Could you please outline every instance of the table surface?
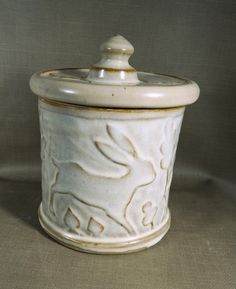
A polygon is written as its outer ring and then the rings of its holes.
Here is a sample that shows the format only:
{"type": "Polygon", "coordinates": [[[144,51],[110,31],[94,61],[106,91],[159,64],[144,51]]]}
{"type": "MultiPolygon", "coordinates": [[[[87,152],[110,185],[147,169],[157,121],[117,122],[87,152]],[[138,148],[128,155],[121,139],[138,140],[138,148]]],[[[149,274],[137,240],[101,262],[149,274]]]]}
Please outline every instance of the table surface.
{"type": "Polygon", "coordinates": [[[172,216],[172,223],[170,231],[160,243],[149,249],[141,252],[125,255],[93,255],[74,251],[59,244],[46,235],[40,227],[37,217],[37,208],[41,199],[41,191],[39,183],[8,181],[0,181],[0,289],[72,289],[76,288],[111,289],[142,289],[146,288],[177,289],[236,289],[236,202],[230,194],[212,181],[203,180],[192,185],[186,185],[184,190],[177,189],[171,192],[170,205],[172,216]]]}

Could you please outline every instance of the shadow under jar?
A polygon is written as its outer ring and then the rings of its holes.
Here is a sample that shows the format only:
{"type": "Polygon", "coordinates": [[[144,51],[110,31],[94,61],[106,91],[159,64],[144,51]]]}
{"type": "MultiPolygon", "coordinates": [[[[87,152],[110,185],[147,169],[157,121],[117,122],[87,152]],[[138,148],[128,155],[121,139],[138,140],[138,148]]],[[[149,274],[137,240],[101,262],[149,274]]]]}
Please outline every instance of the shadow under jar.
{"type": "Polygon", "coordinates": [[[128,62],[135,49],[124,37],[118,35],[109,39],[101,45],[101,60],[89,69],[63,69],[38,72],[33,75],[30,82],[31,90],[39,96],[39,107],[41,138],[42,180],[42,202],[39,209],[39,219],[42,226],[54,239],[71,248],[92,253],[126,253],[140,250],[152,246],[161,240],[170,227],[170,213],[168,209],[168,199],[175,157],[185,106],[196,101],[199,95],[199,88],[195,82],[177,77],[136,71],[128,62]]]}

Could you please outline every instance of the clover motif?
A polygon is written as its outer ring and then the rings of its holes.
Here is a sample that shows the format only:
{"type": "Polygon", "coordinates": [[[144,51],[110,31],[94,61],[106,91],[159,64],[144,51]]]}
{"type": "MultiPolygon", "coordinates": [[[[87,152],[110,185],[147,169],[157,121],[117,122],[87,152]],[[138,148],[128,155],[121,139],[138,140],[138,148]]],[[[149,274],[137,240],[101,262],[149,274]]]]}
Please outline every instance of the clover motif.
{"type": "Polygon", "coordinates": [[[157,211],[157,207],[153,205],[151,201],[149,201],[143,205],[142,210],[145,216],[144,217],[142,221],[142,222],[144,226],[153,225],[153,220],[157,211]]]}

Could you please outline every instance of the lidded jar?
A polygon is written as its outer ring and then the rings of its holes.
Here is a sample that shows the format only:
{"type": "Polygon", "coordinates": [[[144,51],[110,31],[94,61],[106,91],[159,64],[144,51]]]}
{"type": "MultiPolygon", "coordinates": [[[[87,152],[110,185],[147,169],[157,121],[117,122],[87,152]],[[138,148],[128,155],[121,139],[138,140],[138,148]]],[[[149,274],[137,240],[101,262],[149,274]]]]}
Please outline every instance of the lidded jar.
{"type": "Polygon", "coordinates": [[[128,62],[135,49],[124,37],[116,35],[101,45],[101,60],[89,69],[59,69],[35,73],[31,78],[30,85],[33,92],[39,96],[39,106],[41,141],[42,179],[42,202],[39,209],[39,219],[42,226],[53,238],[67,246],[83,251],[95,253],[122,253],[140,250],[158,243],[170,228],[170,213],[168,207],[168,200],[174,162],[185,106],[196,101],[199,95],[199,88],[195,82],[177,77],[136,71],[128,62]]]}

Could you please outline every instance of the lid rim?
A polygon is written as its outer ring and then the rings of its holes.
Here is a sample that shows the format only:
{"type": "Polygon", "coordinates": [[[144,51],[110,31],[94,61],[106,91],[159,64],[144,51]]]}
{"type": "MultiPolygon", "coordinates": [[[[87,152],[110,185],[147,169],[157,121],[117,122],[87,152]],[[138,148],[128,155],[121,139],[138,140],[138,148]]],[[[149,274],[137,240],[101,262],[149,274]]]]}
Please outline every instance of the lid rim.
{"type": "MultiPolygon", "coordinates": [[[[87,106],[101,107],[124,108],[168,108],[188,105],[193,103],[198,99],[199,93],[199,86],[193,81],[185,79],[187,82],[181,85],[165,86],[159,86],[119,85],[108,85],[85,82],[80,82],[58,79],[48,76],[46,77],[42,75],[45,71],[37,72],[31,77],[30,84],[31,89],[36,95],[50,99],[68,103],[70,103],[87,106]]],[[[48,73],[54,70],[47,70],[48,73]]]]}

